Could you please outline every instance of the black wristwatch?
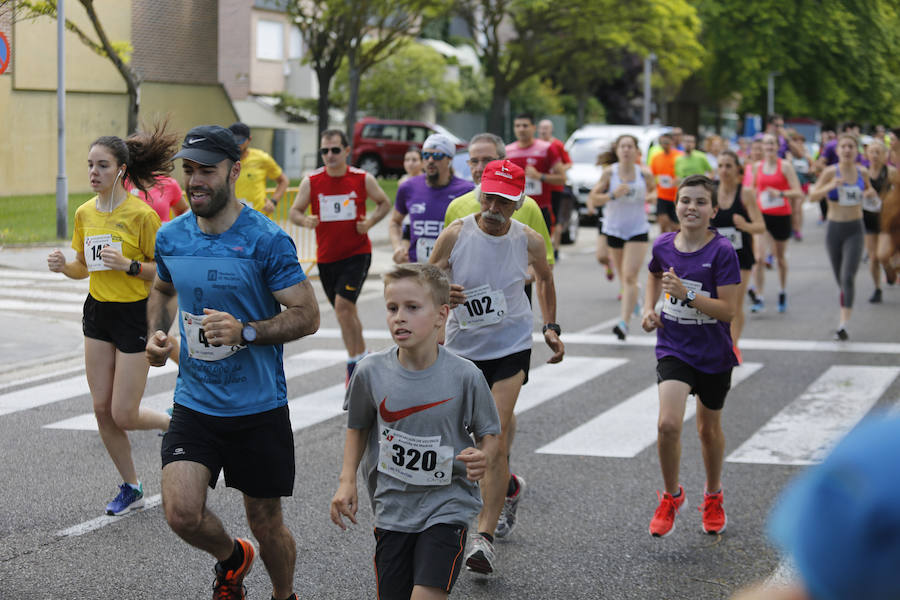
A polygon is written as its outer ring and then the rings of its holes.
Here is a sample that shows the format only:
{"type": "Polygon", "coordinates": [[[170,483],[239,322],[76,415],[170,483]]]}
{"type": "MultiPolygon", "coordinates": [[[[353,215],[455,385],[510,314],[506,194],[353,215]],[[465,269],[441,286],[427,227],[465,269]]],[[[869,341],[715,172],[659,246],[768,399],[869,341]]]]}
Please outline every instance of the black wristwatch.
{"type": "Polygon", "coordinates": [[[561,335],[561,329],[559,325],[555,323],[548,323],[543,326],[542,331],[544,334],[549,330],[554,331],[558,336],[561,335]]]}
{"type": "Polygon", "coordinates": [[[242,324],[241,339],[241,343],[245,345],[249,345],[254,343],[257,338],[257,331],[250,322],[246,322],[242,324]]]}
{"type": "Polygon", "coordinates": [[[136,276],[140,274],[142,270],[142,263],[137,260],[132,260],[126,273],[131,276],[136,276]]]}
{"type": "Polygon", "coordinates": [[[268,199],[277,207],[279,203],[279,200],[277,200],[273,197],[269,197],[268,199]]]}
{"type": "Polygon", "coordinates": [[[696,299],[697,296],[695,291],[693,290],[687,290],[685,300],[684,302],[686,306],[690,307],[692,302],[696,299]]]}

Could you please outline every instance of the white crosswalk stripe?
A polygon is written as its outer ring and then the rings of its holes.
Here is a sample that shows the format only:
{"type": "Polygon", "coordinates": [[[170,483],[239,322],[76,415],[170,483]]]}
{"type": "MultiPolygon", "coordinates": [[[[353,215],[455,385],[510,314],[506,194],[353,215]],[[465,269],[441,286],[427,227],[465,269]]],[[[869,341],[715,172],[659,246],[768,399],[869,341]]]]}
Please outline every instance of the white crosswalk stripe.
{"type": "MultiPolygon", "coordinates": [[[[550,443],[538,449],[537,453],[610,457],[634,457],[656,441],[656,436],[658,413],[658,393],[657,386],[653,385],[630,397],[596,417],[550,443]]],[[[735,387],[762,367],[761,363],[747,363],[733,370],[731,387],[735,387]]],[[[683,420],[687,421],[695,416],[696,408],[695,402],[688,400],[683,420]]]]}
{"type": "Polygon", "coordinates": [[[805,392],[771,419],[768,423],[727,457],[727,462],[789,465],[807,465],[820,462],[840,439],[874,406],[900,372],[899,367],[882,367],[837,365],[831,367],[807,388],[805,392]]]}

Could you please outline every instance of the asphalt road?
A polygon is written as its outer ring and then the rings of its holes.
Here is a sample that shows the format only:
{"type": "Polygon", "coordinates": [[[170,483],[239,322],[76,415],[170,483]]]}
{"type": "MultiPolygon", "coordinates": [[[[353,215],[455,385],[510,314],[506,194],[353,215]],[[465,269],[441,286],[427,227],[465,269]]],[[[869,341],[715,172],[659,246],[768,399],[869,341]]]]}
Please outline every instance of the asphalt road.
{"type": "MultiPolygon", "coordinates": [[[[603,442],[621,433],[603,420],[585,442],[571,443],[571,434],[601,415],[613,415],[655,382],[652,336],[637,332],[623,345],[608,335],[618,312],[616,285],[605,280],[593,257],[594,231],[582,229],[578,245],[567,247],[555,272],[566,357],[561,365],[541,368],[550,351],[536,343],[532,363],[533,382],[525,388],[533,405],[520,413],[511,466],[529,483],[516,532],[498,544],[498,573],[490,579],[463,572],[452,597],[478,599],[587,599],[728,598],[736,589],[772,575],[780,558],[764,539],[764,520],[780,488],[803,467],[796,462],[815,462],[833,439],[808,452],[802,440],[812,426],[810,401],[836,402],[859,391],[863,408],[828,425],[844,431],[869,409],[896,408],[900,394],[900,348],[897,323],[900,289],[886,288],[882,306],[866,303],[873,286],[865,270],[857,277],[857,310],[850,327],[852,345],[830,342],[837,317],[837,292],[823,248],[824,230],[811,220],[806,227],[806,240],[790,246],[789,311],[781,316],[773,310],[748,318],[743,359],[754,369],[729,395],[723,417],[728,455],[772,429],[772,419],[797,413],[786,432],[787,448],[769,461],[726,462],[724,476],[728,529],[721,537],[702,534],[698,511],[704,479],[693,418],[685,422],[681,477],[688,496],[672,536],[654,540],[646,533],[661,483],[654,443],[655,406],[644,412],[651,424],[629,436],[637,449],[625,456],[610,456],[603,442]],[[846,386],[835,393],[829,373],[846,386]]],[[[4,359],[0,375],[0,435],[4,459],[0,465],[0,599],[75,598],[209,598],[214,560],[180,541],[168,528],[158,504],[124,518],[96,520],[115,492],[119,480],[96,432],[89,429],[90,405],[77,348],[78,302],[35,298],[31,292],[48,284],[28,269],[13,275],[1,268],[4,301],[23,299],[27,304],[0,304],[0,320],[20,338],[49,341],[43,360],[0,344],[4,359]],[[35,284],[9,285],[11,278],[35,284]]],[[[344,418],[336,414],[295,431],[297,477],[294,497],[284,501],[285,515],[297,541],[296,590],[300,598],[374,598],[372,516],[364,501],[357,526],[343,533],[328,519],[328,505],[337,483],[344,437],[344,418]]],[[[321,333],[285,346],[297,374],[289,380],[289,395],[300,408],[333,396],[344,378],[344,366],[333,359],[342,348],[332,311],[324,310],[321,333]]],[[[159,438],[154,431],[131,434],[135,460],[149,499],[159,494],[159,438]]],[[[372,350],[387,346],[379,280],[371,278],[359,306],[372,350]]],[[[220,486],[209,494],[209,504],[234,535],[249,536],[238,492],[220,486]]],[[[249,598],[268,599],[271,589],[261,561],[246,580],[249,598]]],[[[174,372],[151,377],[145,397],[165,402],[175,383],[174,372]]],[[[83,293],[67,282],[66,292],[83,293]]]]}

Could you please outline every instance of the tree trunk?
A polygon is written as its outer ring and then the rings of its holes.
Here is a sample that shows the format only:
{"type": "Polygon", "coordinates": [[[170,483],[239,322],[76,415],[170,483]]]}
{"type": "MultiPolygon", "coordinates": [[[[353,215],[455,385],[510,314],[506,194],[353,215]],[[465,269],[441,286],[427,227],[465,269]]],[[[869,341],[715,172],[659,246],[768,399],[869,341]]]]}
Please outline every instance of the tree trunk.
{"type": "Polygon", "coordinates": [[[495,82],[492,97],[487,126],[488,131],[504,138],[507,120],[506,112],[508,97],[508,93],[495,82]]]}
{"type": "MultiPolygon", "coordinates": [[[[317,105],[317,114],[318,136],[316,142],[317,149],[324,131],[328,129],[329,125],[329,118],[330,98],[329,96],[330,82],[334,75],[335,70],[316,70],[319,89],[317,105]]],[[[316,156],[317,167],[324,164],[321,156],[317,151],[316,156]]]]}
{"type": "Polygon", "coordinates": [[[347,55],[348,63],[349,86],[348,103],[345,119],[347,138],[352,141],[354,133],[355,124],[357,119],[358,104],[360,80],[361,76],[357,63],[357,56],[358,48],[351,48],[347,55]]]}
{"type": "Polygon", "coordinates": [[[580,91],[577,96],[576,129],[584,126],[587,101],[587,92],[583,91],[580,91]]]}
{"type": "Polygon", "coordinates": [[[133,133],[137,131],[140,99],[140,90],[138,86],[133,87],[129,85],[128,88],[128,120],[127,125],[129,134],[133,133]]]}

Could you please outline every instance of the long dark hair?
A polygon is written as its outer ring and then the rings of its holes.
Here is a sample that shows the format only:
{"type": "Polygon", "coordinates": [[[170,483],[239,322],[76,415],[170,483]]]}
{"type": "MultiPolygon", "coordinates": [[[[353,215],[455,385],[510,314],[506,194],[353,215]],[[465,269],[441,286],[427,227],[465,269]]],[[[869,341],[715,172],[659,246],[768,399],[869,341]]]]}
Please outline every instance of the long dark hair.
{"type": "Polygon", "coordinates": [[[630,134],[622,134],[615,139],[609,150],[600,154],[597,160],[597,165],[606,166],[616,163],[618,160],[616,150],[621,140],[625,138],[631,138],[634,142],[636,150],[640,153],[639,142],[635,136],[630,134]]]}
{"type": "Polygon", "coordinates": [[[125,165],[125,175],[133,186],[146,193],[145,182],[154,182],[161,175],[167,174],[173,170],[172,158],[178,149],[179,136],[166,131],[167,122],[154,124],[152,131],[139,131],[129,136],[124,140],[116,136],[102,136],[91,142],[90,147],[99,145],[108,149],[114,157],[118,166],[125,165]]]}

